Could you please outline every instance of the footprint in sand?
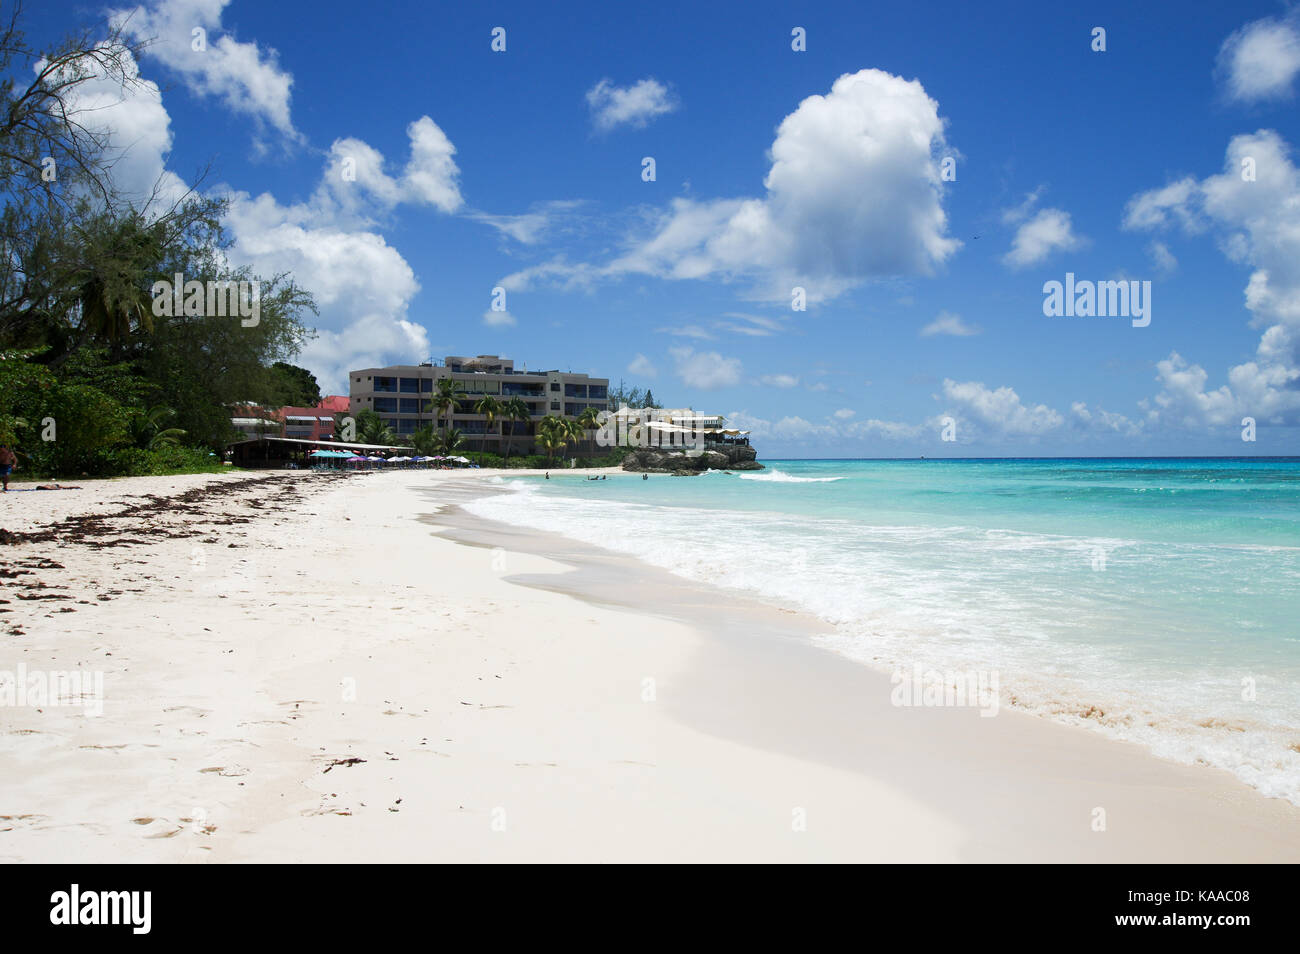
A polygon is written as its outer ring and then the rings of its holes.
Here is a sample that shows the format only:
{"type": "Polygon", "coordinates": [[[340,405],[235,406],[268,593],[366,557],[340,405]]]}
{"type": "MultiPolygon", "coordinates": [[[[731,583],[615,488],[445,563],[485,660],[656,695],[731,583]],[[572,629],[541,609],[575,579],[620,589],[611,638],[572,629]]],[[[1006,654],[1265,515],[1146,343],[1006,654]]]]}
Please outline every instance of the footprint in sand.
{"type": "Polygon", "coordinates": [[[37,829],[41,827],[41,823],[48,820],[50,816],[32,813],[15,815],[0,815],[0,832],[6,832],[15,830],[19,828],[30,829],[37,829]]]}

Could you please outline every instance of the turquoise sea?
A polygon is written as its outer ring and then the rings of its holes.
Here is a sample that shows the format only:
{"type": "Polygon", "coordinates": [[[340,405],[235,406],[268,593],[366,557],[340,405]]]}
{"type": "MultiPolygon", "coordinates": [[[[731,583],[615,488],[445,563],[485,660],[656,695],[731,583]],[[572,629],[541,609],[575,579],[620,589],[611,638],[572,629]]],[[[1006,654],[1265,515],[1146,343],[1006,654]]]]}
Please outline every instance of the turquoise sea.
{"type": "Polygon", "coordinates": [[[692,478],[622,476],[595,482],[553,471],[553,479],[506,478],[507,493],[477,500],[467,508],[481,516],[548,530],[631,555],[691,579],[745,591],[816,614],[834,625],[831,648],[871,666],[998,672],[1001,702],[1142,743],[1165,757],[1224,768],[1265,793],[1300,803],[1300,459],[1070,459],[769,461],[767,471],[750,474],[715,472],[692,478]]]}

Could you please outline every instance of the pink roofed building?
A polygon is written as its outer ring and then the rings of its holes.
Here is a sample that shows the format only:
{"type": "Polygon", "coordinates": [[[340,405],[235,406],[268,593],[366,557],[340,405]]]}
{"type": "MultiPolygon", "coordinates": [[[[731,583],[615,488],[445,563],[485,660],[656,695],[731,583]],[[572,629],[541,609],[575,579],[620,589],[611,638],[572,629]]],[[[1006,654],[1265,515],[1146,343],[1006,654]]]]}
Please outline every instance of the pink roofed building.
{"type": "Polygon", "coordinates": [[[334,415],[338,413],[348,413],[350,399],[346,396],[327,396],[315,407],[284,407],[280,409],[280,415],[283,422],[283,433],[279,436],[312,440],[329,440],[334,438],[334,415]]]}
{"type": "Polygon", "coordinates": [[[334,414],[347,413],[349,409],[349,397],[333,395],[326,397],[315,407],[289,407],[273,408],[256,405],[239,405],[235,407],[232,422],[237,429],[249,437],[269,436],[316,440],[334,440],[334,414]]]}

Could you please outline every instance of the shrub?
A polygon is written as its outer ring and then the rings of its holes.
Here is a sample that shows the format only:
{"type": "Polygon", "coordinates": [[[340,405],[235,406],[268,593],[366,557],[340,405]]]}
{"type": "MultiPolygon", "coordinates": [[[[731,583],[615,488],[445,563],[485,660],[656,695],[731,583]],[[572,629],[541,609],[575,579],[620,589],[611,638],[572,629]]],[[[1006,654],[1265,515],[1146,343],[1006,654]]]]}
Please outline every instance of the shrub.
{"type": "Polygon", "coordinates": [[[219,472],[225,469],[222,461],[205,448],[186,447],[172,445],[148,450],[136,447],[123,447],[107,453],[106,472],[124,476],[157,476],[181,473],[219,472]]]}

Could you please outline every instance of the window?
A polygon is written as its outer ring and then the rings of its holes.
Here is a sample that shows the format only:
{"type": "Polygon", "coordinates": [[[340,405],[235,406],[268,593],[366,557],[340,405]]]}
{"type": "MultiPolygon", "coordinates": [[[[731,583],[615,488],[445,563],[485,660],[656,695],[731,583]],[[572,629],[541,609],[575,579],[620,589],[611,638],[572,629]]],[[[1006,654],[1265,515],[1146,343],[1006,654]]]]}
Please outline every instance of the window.
{"type": "Polygon", "coordinates": [[[377,392],[396,392],[398,388],[397,378],[391,377],[375,377],[373,390],[377,392]]]}
{"type": "Polygon", "coordinates": [[[421,400],[418,398],[402,398],[400,401],[400,412],[405,413],[416,414],[420,413],[421,400]]]}
{"type": "Polygon", "coordinates": [[[550,410],[558,410],[560,406],[560,401],[550,401],[550,410]]]}
{"type": "Polygon", "coordinates": [[[374,399],[374,411],[382,413],[396,413],[398,410],[398,399],[394,398],[377,398],[374,399]]]}
{"type": "Polygon", "coordinates": [[[403,393],[419,393],[419,378],[408,378],[404,377],[400,379],[400,391],[403,393]]]}
{"type": "Polygon", "coordinates": [[[550,391],[559,391],[561,386],[559,382],[550,382],[550,391]]]}
{"type": "Polygon", "coordinates": [[[543,394],[542,384],[504,383],[502,390],[502,394],[507,397],[518,396],[522,396],[537,397],[543,394]]]}
{"type": "Polygon", "coordinates": [[[427,393],[432,391],[432,378],[422,378],[420,381],[420,391],[427,393]]]}

